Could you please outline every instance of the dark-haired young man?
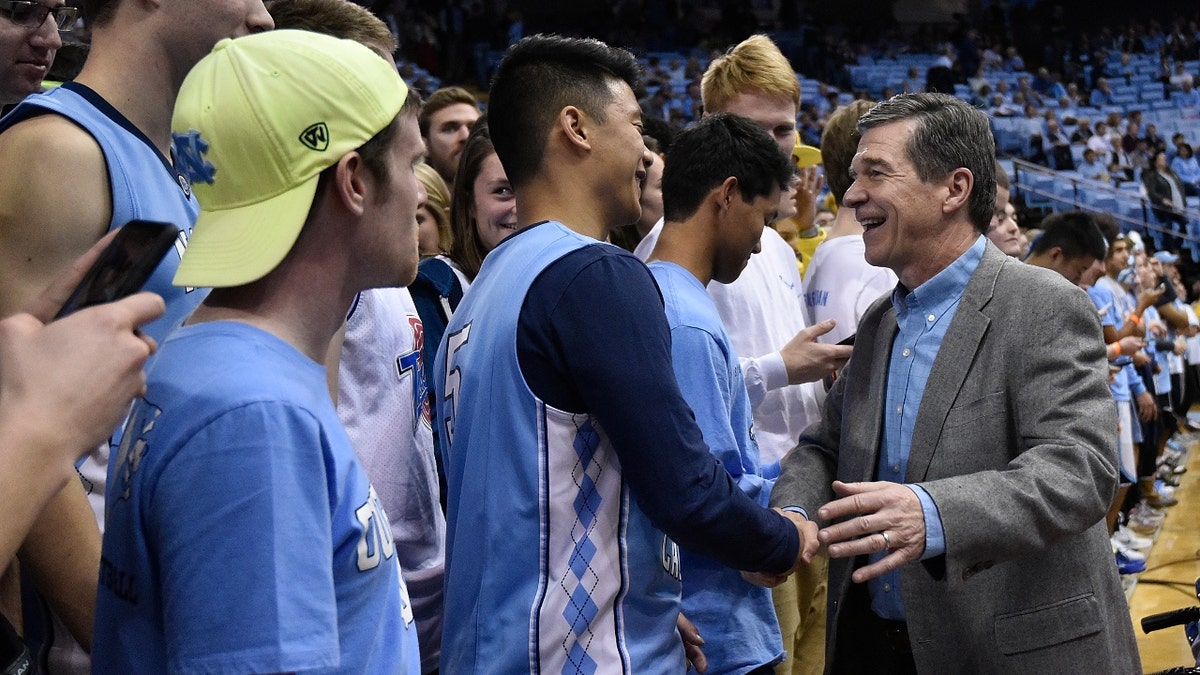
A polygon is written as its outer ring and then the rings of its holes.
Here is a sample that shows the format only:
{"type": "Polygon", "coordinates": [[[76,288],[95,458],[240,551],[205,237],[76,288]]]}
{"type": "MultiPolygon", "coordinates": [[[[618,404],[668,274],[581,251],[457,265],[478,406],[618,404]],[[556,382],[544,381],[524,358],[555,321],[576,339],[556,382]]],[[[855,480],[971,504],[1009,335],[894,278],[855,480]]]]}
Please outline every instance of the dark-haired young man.
{"type": "Polygon", "coordinates": [[[1033,243],[1026,263],[1056,271],[1073,284],[1080,286],[1085,273],[1098,261],[1104,261],[1107,250],[1107,243],[1092,217],[1084,211],[1073,211],[1050,214],[1041,223],[1042,233],[1033,243]]]}
{"type": "MultiPolygon", "coordinates": [[[[747,118],[721,113],[707,116],[676,138],[664,177],[665,224],[648,266],[661,289],[671,336],[672,361],[681,392],[694,413],[710,451],[748,496],[766,506],[779,462],[763,467],[754,434],[750,402],[739,361],[714,302],[704,288],[712,281],[729,283],[738,278],[753,254],[759,252],[763,228],[775,219],[781,191],[787,189],[792,177],[791,162],[765,130],[747,118]]],[[[705,556],[685,550],[682,557],[684,570],[683,611],[704,635],[720,636],[705,643],[705,655],[712,673],[744,673],[782,661],[784,650],[770,590],[747,582],[735,571],[705,556]]]]}
{"type": "MultiPolygon", "coordinates": [[[[169,222],[185,232],[145,286],[166,300],[167,313],[144,329],[159,342],[202,301],[203,289],[172,288],[171,279],[198,209],[187,183],[175,166],[170,123],[177,92],[188,70],[221,39],[272,28],[272,22],[260,0],[164,0],[149,3],[130,0],[88,0],[83,8],[92,30],[91,51],[77,79],[45,94],[27,98],[0,122],[0,166],[21,169],[0,171],[0,316],[17,310],[104,234],[136,218],[169,222]]],[[[100,561],[100,534],[96,522],[102,519],[108,447],[105,443],[80,464],[85,486],[69,484],[46,509],[21,552],[22,563],[34,569],[39,588],[82,646],[88,647],[93,620],[95,582],[100,561]]]]}
{"type": "Polygon", "coordinates": [[[637,220],[647,150],[642,140],[641,112],[633,92],[639,73],[632,54],[594,41],[533,35],[512,46],[499,66],[490,94],[489,123],[495,148],[517,195],[519,230],[491,252],[448,327],[433,371],[443,382],[436,415],[448,486],[446,604],[441,670],[448,672],[684,672],[685,653],[676,624],[680,605],[680,545],[736,568],[782,575],[812,556],[814,528],[796,514],[776,514],[754,503],[710,453],[672,373],[670,335],[658,291],[647,268],[629,253],[604,242],[611,228],[637,220]]]}

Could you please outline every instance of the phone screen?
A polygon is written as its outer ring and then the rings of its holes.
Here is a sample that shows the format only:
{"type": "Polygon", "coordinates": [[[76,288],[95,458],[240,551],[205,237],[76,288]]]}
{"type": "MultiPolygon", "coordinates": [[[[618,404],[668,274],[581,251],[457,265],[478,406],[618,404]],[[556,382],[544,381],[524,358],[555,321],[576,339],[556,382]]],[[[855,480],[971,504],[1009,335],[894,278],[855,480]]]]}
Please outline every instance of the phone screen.
{"type": "Polygon", "coordinates": [[[121,227],[117,234],[86,273],[55,317],[60,318],[86,307],[118,300],[140,290],[164,256],[174,245],[179,229],[170,224],[150,221],[134,220],[121,227]]]}

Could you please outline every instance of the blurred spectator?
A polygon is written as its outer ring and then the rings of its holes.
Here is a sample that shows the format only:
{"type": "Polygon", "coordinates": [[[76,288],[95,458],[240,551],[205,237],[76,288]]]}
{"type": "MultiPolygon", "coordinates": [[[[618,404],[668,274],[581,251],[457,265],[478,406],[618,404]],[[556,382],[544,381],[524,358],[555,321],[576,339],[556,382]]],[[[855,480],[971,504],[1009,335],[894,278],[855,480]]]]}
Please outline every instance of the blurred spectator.
{"type": "Polygon", "coordinates": [[[1088,179],[1095,180],[1107,183],[1111,181],[1107,165],[1098,159],[1096,151],[1093,148],[1089,147],[1083,151],[1083,161],[1075,168],[1083,178],[1088,179]]]}
{"type": "Polygon", "coordinates": [[[1186,196],[1200,196],[1200,163],[1194,155],[1192,146],[1184,142],[1179,148],[1179,153],[1171,160],[1169,165],[1172,171],[1177,175],[1181,182],[1186,196]]]}
{"type": "Polygon", "coordinates": [[[434,92],[424,104],[419,119],[421,134],[426,143],[428,155],[427,161],[442,177],[450,191],[454,190],[455,176],[459,167],[459,160],[472,126],[481,117],[477,101],[469,91],[460,87],[447,87],[434,92]]]}

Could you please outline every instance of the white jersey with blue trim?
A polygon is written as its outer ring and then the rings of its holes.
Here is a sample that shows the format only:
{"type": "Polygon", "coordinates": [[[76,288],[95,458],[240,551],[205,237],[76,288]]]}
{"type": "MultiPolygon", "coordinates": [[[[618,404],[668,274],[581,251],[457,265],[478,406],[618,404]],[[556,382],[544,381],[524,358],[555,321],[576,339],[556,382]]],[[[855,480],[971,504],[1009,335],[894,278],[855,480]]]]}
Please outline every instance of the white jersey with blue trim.
{"type": "Polygon", "coordinates": [[[448,485],[446,601],[441,663],[443,672],[618,673],[682,673],[687,667],[675,624],[680,604],[679,548],[651,524],[631,496],[616,454],[605,432],[591,415],[557,410],[533,395],[520,368],[516,340],[521,308],[535,279],[550,265],[586,245],[608,246],[549,221],[516,234],[489,254],[480,273],[447,328],[434,370],[443,383],[435,414],[448,485]]]}
{"type": "Polygon", "coordinates": [[[355,451],[379,495],[388,517],[419,632],[423,672],[437,670],[442,624],[445,522],[439,499],[439,487],[424,366],[424,328],[407,288],[379,288],[360,292],[348,316],[338,369],[337,411],[355,451]]]}

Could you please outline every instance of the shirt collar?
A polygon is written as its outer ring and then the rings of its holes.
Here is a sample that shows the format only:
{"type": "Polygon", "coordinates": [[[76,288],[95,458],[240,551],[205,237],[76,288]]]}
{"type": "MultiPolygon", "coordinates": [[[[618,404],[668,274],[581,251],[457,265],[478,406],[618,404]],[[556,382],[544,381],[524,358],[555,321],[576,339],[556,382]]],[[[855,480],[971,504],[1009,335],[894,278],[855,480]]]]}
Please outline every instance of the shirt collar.
{"type": "Polygon", "coordinates": [[[910,292],[901,284],[897,284],[892,296],[892,302],[898,316],[903,315],[912,306],[919,306],[938,315],[960,298],[966,286],[981,260],[986,247],[987,239],[981,234],[970,248],[946,268],[910,292]]]}

